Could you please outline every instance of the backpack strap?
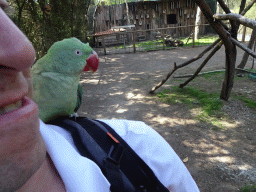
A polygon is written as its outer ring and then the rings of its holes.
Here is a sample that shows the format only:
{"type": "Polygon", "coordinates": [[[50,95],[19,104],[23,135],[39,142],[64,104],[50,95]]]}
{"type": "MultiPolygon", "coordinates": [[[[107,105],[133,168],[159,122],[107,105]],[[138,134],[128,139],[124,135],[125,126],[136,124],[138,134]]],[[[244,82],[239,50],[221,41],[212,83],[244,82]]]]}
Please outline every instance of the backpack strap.
{"type": "Polygon", "coordinates": [[[111,184],[110,190],[113,192],[156,192],[158,191],[165,192],[169,191],[157,178],[153,172],[149,167],[133,150],[112,128],[103,122],[96,120],[92,120],[78,116],[75,120],[68,119],[67,117],[61,117],[49,123],[62,127],[70,132],[76,146],[80,154],[94,161],[101,169],[106,178],[108,179],[111,184]]]}
{"type": "Polygon", "coordinates": [[[126,149],[127,153],[124,153],[120,166],[121,170],[125,173],[128,178],[131,178],[132,183],[137,183],[137,185],[141,191],[150,192],[169,192],[169,190],[160,182],[151,169],[138,155],[110,126],[103,122],[98,120],[95,120],[98,122],[102,124],[114,137],[118,139],[125,149],[126,149]],[[134,175],[141,175],[139,180],[134,179],[134,175]],[[132,159],[134,160],[132,164],[131,162],[132,159]],[[132,174],[131,170],[135,171],[132,174]],[[130,157],[132,157],[132,158],[131,160],[130,157]]]}

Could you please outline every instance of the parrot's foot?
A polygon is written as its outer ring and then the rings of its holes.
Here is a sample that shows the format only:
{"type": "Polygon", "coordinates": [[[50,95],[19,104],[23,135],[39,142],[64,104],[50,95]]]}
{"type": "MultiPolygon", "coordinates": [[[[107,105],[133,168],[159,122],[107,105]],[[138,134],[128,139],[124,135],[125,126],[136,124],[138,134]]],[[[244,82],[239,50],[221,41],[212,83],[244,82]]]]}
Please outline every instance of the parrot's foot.
{"type": "Polygon", "coordinates": [[[80,116],[76,113],[74,113],[70,115],[70,117],[75,119],[75,121],[77,117],[78,117],[80,116]]]}

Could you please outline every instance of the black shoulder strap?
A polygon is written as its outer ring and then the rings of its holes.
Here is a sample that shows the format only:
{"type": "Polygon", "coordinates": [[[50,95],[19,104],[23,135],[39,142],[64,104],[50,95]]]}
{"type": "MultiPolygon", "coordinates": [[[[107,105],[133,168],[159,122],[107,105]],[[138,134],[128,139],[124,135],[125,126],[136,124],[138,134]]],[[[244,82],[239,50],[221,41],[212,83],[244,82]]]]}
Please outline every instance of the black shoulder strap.
{"type": "Polygon", "coordinates": [[[78,118],[74,121],[65,117],[61,117],[49,123],[62,127],[70,132],[77,148],[81,155],[90,159],[96,163],[101,169],[106,178],[108,179],[111,184],[111,192],[118,192],[165,192],[169,191],[157,178],[153,172],[149,167],[133,150],[113,129],[103,122],[96,120],[92,120],[85,118],[78,118]]]}

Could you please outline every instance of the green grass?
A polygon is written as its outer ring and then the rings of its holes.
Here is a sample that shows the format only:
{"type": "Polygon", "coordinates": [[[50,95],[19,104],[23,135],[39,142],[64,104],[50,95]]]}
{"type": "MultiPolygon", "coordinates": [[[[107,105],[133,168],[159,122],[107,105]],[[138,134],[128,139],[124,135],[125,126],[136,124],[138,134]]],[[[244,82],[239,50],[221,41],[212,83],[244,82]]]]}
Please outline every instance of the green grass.
{"type": "MultiPolygon", "coordinates": [[[[137,43],[135,45],[136,48],[142,48],[144,51],[153,50],[163,49],[163,40],[161,39],[159,40],[145,41],[137,43]]],[[[214,42],[218,37],[219,36],[203,36],[196,40],[195,42],[195,46],[204,45],[208,45],[214,42]]],[[[182,46],[191,46],[193,45],[193,41],[191,38],[186,45],[187,39],[188,38],[178,38],[185,44],[182,46]]],[[[124,45],[122,45],[113,47],[111,48],[115,49],[124,49],[124,45]]],[[[165,46],[166,49],[172,48],[173,47],[169,47],[165,46]]],[[[131,43],[130,45],[126,45],[126,47],[128,46],[132,47],[131,43]]]]}
{"type": "MultiPolygon", "coordinates": [[[[195,46],[202,45],[207,45],[211,44],[218,39],[218,36],[203,36],[201,37],[197,40],[195,40],[195,46]]],[[[180,40],[185,44],[182,46],[191,46],[193,45],[193,41],[191,37],[187,43],[187,39],[189,38],[181,38],[178,40],[180,40]]]]}
{"type": "MultiPolygon", "coordinates": [[[[198,86],[200,87],[200,82],[206,80],[209,82],[217,82],[216,86],[217,85],[219,88],[222,84],[222,82],[224,78],[225,72],[223,71],[219,72],[210,73],[199,76],[195,79],[193,81],[199,84],[198,86]]],[[[239,95],[235,95],[232,91],[231,96],[231,98],[237,99],[243,101],[247,107],[250,107],[256,109],[256,100],[248,97],[247,94],[239,95]]],[[[245,81],[247,78],[247,74],[245,78],[237,77],[235,74],[235,83],[239,83],[239,81],[245,81]]],[[[178,82],[178,80],[178,79],[173,80],[178,82]]],[[[254,72],[256,70],[249,70],[254,72]]],[[[220,93],[216,94],[219,96],[220,93]]],[[[181,81],[181,80],[179,81],[180,83],[181,81]]],[[[183,83],[184,81],[184,80],[182,81],[183,83]]]]}
{"type": "Polygon", "coordinates": [[[157,96],[161,101],[166,102],[170,104],[182,103],[187,104],[190,106],[193,106],[198,105],[202,108],[204,113],[209,116],[215,114],[215,112],[220,110],[223,105],[223,103],[219,98],[219,94],[217,93],[207,93],[203,91],[190,87],[181,88],[175,87],[170,88],[172,89],[165,90],[157,94],[157,96]]]}
{"type": "Polygon", "coordinates": [[[219,94],[217,93],[207,93],[201,90],[196,89],[192,87],[179,88],[176,86],[169,89],[167,89],[159,93],[157,93],[157,98],[161,101],[170,104],[176,104],[181,103],[185,104],[191,109],[197,109],[197,111],[195,117],[198,120],[213,125],[213,129],[224,129],[224,126],[222,124],[222,119],[226,120],[228,116],[225,116],[221,110],[221,108],[223,105],[223,101],[219,99],[219,94]]]}
{"type": "Polygon", "coordinates": [[[154,40],[152,41],[148,41],[137,43],[136,42],[136,47],[145,47],[157,45],[162,45],[163,41],[162,43],[162,40],[154,40]]]}
{"type": "Polygon", "coordinates": [[[238,191],[242,192],[256,192],[256,185],[254,184],[250,184],[252,185],[247,185],[243,187],[238,191]]]}
{"type": "MultiPolygon", "coordinates": [[[[217,72],[205,74],[197,77],[187,86],[181,89],[178,87],[180,83],[186,81],[183,79],[172,79],[172,88],[159,92],[156,97],[161,101],[170,104],[177,104],[182,103],[186,105],[191,110],[191,114],[198,120],[213,125],[213,129],[221,129],[231,125],[229,124],[233,122],[229,118],[221,109],[224,103],[223,101],[219,99],[220,95],[220,91],[225,72],[221,71],[222,72],[217,72]],[[194,88],[199,86],[199,89],[194,88]]],[[[253,95],[248,94],[245,92],[239,92],[239,88],[236,92],[232,92],[229,100],[235,99],[236,100],[240,100],[244,102],[246,106],[256,109],[256,99],[254,99],[253,95]]],[[[246,77],[243,78],[235,77],[235,83],[243,83],[243,85],[254,86],[248,78],[246,77]]]]}
{"type": "Polygon", "coordinates": [[[255,108],[256,110],[256,102],[249,99],[244,96],[235,96],[233,97],[242,101],[246,104],[247,107],[255,108]]]}
{"type": "Polygon", "coordinates": [[[219,77],[217,78],[222,77],[222,79],[223,79],[225,72],[226,71],[219,71],[221,72],[216,72],[204,74],[199,77],[202,77],[208,80],[212,78],[216,79],[216,77],[219,77]]]}

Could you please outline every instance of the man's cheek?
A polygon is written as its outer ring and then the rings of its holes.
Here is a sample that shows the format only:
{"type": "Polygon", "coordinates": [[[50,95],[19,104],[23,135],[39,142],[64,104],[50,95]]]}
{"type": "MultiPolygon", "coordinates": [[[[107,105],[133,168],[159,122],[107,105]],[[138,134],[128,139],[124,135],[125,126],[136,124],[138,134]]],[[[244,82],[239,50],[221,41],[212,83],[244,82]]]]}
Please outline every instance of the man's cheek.
{"type": "Polygon", "coordinates": [[[27,81],[28,85],[28,92],[27,96],[32,99],[33,97],[33,93],[32,95],[33,92],[32,81],[30,69],[29,67],[28,69],[24,70],[23,73],[24,76],[27,81]]]}

